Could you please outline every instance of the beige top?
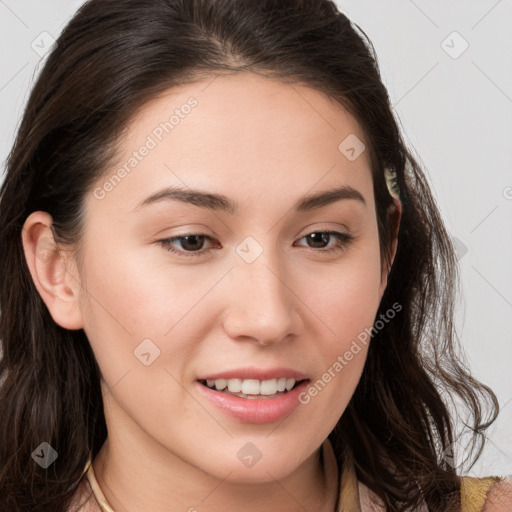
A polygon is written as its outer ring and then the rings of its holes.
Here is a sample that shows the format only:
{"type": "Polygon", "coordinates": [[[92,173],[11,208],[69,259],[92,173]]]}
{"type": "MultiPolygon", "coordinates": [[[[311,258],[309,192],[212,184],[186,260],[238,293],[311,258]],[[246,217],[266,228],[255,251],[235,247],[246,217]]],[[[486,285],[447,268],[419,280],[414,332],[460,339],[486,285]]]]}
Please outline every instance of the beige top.
{"type": "MultiPolygon", "coordinates": [[[[336,475],[339,482],[339,488],[337,512],[384,512],[384,508],[378,505],[379,500],[366,486],[357,480],[354,468],[351,464],[344,464],[340,475],[332,446],[328,438],[322,445],[324,466],[327,475],[336,475]]],[[[89,459],[82,473],[86,474],[76,492],[68,512],[114,512],[104,495],[96,479],[92,464],[89,459]]],[[[487,494],[491,486],[501,479],[497,477],[479,478],[464,477],[462,487],[462,512],[481,512],[483,508],[487,494]]],[[[428,512],[426,504],[411,512],[428,512]]]]}

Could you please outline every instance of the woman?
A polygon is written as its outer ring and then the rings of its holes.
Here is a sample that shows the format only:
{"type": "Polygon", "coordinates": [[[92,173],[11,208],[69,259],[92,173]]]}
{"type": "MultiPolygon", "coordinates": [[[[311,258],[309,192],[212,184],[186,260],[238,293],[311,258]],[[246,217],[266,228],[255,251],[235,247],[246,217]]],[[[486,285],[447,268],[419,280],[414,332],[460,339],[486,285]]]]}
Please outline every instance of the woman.
{"type": "Polygon", "coordinates": [[[0,502],[6,511],[114,510],[119,511],[237,510],[402,511],[510,510],[509,484],[497,477],[472,480],[458,475],[451,454],[458,438],[447,402],[449,395],[464,400],[472,416],[477,456],[484,431],[497,415],[497,401],[491,390],[473,379],[458,359],[452,319],[456,271],[454,251],[423,173],[401,139],[372,51],[330,1],[168,0],[90,0],[79,10],[59,39],[32,92],[10,158],[1,197],[1,278],[0,502]]]}

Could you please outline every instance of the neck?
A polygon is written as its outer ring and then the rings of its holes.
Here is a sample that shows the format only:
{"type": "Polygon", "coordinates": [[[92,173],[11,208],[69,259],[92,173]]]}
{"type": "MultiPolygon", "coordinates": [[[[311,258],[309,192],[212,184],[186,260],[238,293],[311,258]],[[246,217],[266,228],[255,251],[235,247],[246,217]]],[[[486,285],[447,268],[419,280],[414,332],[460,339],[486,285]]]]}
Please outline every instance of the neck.
{"type": "Polygon", "coordinates": [[[296,512],[307,510],[316,510],[320,512],[334,512],[336,507],[339,479],[334,454],[329,444],[322,447],[287,476],[278,480],[269,475],[267,482],[249,483],[231,482],[228,474],[222,479],[208,474],[167,451],[164,457],[152,456],[152,448],[141,446],[140,442],[125,439],[121,436],[111,434],[94,460],[93,467],[98,483],[114,512],[132,512],[149,509],[155,512],[195,512],[206,509],[227,512],[243,510],[247,512],[265,511],[296,512]],[[319,457],[322,449],[324,457],[319,457]],[[134,447],[126,450],[126,446],[134,447]]]}

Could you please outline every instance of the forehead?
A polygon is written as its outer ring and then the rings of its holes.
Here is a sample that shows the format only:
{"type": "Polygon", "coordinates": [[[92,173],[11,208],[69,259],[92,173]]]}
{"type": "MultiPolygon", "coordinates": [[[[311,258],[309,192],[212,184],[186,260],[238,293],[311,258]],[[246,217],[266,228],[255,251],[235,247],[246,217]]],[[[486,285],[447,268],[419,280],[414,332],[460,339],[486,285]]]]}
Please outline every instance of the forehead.
{"type": "Polygon", "coordinates": [[[360,125],[342,106],[324,93],[299,84],[288,84],[247,72],[216,76],[170,89],[144,105],[131,120],[120,141],[116,161],[102,178],[100,185],[117,173],[123,176],[111,188],[108,199],[122,198],[127,210],[136,206],[141,196],[169,184],[236,191],[262,195],[267,193],[270,188],[305,193],[322,180],[324,185],[349,183],[367,186],[370,178],[368,152],[361,149],[368,145],[360,125]],[[345,149],[355,143],[361,153],[358,158],[348,158],[345,149]]]}

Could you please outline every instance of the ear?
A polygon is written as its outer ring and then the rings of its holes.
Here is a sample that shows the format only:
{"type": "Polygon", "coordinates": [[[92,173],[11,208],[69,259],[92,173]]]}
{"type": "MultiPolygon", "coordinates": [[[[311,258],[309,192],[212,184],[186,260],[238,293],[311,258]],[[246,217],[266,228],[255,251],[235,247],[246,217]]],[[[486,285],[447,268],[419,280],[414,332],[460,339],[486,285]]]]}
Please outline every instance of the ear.
{"type": "Polygon", "coordinates": [[[22,231],[22,243],[27,265],[36,288],[47,307],[53,319],[59,326],[71,330],[81,329],[83,325],[80,303],[80,284],[74,261],[70,256],[69,252],[58,248],[51,229],[52,218],[47,212],[37,211],[29,215],[24,224],[22,231]]]}
{"type": "Polygon", "coordinates": [[[392,195],[393,204],[389,206],[388,213],[388,217],[387,221],[392,233],[391,240],[391,247],[390,260],[386,263],[382,277],[380,288],[380,298],[381,300],[387,286],[388,278],[390,271],[396,255],[398,243],[398,233],[403,209],[402,204],[398,197],[392,195]]]}

